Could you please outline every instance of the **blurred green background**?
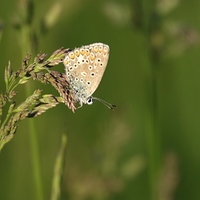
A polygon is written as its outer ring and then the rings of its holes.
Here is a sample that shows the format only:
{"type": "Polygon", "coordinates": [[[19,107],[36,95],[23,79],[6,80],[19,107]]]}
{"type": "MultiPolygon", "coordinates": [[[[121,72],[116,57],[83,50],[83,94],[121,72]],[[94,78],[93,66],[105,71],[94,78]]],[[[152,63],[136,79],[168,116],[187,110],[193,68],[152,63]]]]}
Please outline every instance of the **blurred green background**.
{"type": "MultiPolygon", "coordinates": [[[[3,149],[0,156],[0,199],[12,200],[33,199],[50,199],[53,171],[57,153],[60,147],[62,134],[67,133],[67,147],[61,187],[61,199],[80,200],[122,199],[159,200],[200,200],[200,158],[200,49],[199,40],[200,18],[200,1],[194,0],[189,1],[171,0],[144,1],[136,0],[78,0],[38,1],[14,0],[4,1],[0,0],[0,91],[5,91],[4,74],[5,67],[10,60],[12,67],[15,71],[20,67],[23,59],[28,52],[32,53],[33,57],[40,52],[50,54],[60,47],[73,48],[97,42],[102,42],[110,46],[110,56],[108,65],[101,83],[94,95],[117,105],[116,111],[111,111],[97,101],[91,106],[85,105],[74,114],[64,105],[59,105],[34,119],[27,119],[19,123],[19,127],[15,136],[3,149]],[[29,120],[33,120],[36,131],[37,152],[32,152],[32,138],[30,134],[29,120]],[[39,181],[35,175],[35,165],[39,166],[39,181]],[[26,38],[28,34],[32,45],[28,45],[26,38]],[[38,156],[38,163],[34,162],[33,156],[38,156]],[[41,183],[39,192],[37,182],[41,183]]],[[[30,82],[32,92],[38,88],[43,89],[43,93],[58,95],[54,88],[49,85],[43,85],[35,81],[30,82]]],[[[18,93],[16,100],[18,104],[26,99],[23,85],[17,88],[18,93]]],[[[64,68],[61,64],[53,69],[64,73],[64,68]]]]}

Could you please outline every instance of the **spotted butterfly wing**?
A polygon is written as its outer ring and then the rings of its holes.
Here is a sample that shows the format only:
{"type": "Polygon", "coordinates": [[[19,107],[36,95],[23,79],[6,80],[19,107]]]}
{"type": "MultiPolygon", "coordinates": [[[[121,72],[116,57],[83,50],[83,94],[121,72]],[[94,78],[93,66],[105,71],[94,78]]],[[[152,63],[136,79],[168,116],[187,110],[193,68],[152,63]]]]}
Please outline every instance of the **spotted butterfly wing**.
{"type": "Polygon", "coordinates": [[[109,46],[105,44],[101,43],[96,43],[89,45],[80,47],[68,52],[63,62],[65,66],[67,78],[68,83],[69,82],[71,89],[74,93],[74,97],[76,101],[80,103],[82,106],[82,103],[88,103],[89,105],[89,100],[91,99],[91,95],[94,93],[98,86],[102,78],[107,65],[108,60],[109,56],[109,46]]]}

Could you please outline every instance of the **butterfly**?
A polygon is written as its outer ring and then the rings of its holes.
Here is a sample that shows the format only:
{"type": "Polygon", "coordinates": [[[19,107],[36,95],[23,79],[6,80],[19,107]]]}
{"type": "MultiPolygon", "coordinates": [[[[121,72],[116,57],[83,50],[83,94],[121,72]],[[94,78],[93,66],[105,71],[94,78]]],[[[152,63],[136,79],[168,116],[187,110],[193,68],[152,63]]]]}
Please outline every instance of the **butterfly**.
{"type": "Polygon", "coordinates": [[[70,89],[74,96],[75,101],[79,103],[81,108],[83,104],[91,105],[94,99],[101,102],[112,110],[115,106],[101,99],[91,96],[96,90],[100,83],[106,68],[108,62],[109,56],[109,52],[110,50],[108,45],[101,43],[94,43],[89,45],[88,45],[77,48],[67,53],[63,61],[65,67],[67,80],[69,83],[70,89]]]}

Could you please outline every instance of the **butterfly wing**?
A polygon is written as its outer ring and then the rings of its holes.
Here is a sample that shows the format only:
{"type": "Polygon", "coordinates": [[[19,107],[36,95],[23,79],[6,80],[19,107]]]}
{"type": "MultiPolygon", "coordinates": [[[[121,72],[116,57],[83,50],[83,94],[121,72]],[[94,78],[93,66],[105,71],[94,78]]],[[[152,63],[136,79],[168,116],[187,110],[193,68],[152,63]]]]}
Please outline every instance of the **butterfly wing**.
{"type": "Polygon", "coordinates": [[[96,43],[89,45],[81,47],[82,48],[77,48],[67,54],[63,62],[66,68],[66,72],[68,79],[69,82],[72,88],[75,92],[77,94],[78,98],[82,98],[81,100],[79,99],[79,101],[83,101],[85,103],[88,97],[89,97],[94,93],[98,86],[102,78],[107,65],[108,60],[109,56],[109,46],[105,44],[101,43],[96,43]]]}

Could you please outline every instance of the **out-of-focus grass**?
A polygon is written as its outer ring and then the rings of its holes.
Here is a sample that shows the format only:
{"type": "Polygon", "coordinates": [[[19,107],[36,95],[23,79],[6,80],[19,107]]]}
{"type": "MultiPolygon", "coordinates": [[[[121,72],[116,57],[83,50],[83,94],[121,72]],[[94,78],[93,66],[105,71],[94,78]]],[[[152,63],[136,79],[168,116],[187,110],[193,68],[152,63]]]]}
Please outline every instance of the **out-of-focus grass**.
{"type": "MultiPolygon", "coordinates": [[[[38,35],[37,51],[50,52],[62,46],[72,48],[99,41],[109,44],[111,51],[108,66],[103,79],[95,95],[116,104],[118,108],[113,112],[97,103],[91,106],[85,106],[73,114],[62,104],[34,121],[37,128],[38,150],[41,163],[41,175],[45,200],[50,196],[52,174],[56,153],[60,143],[61,132],[67,129],[68,137],[67,160],[63,178],[61,194],[62,198],[97,199],[160,199],[164,200],[181,199],[199,199],[198,187],[200,178],[198,174],[199,158],[199,107],[200,64],[199,53],[199,14],[198,9],[200,5],[198,1],[183,2],[159,1],[159,5],[152,2],[145,2],[137,1],[133,4],[128,1],[119,2],[113,1],[83,1],[79,0],[74,3],[60,1],[61,9],[56,22],[51,26],[46,27],[43,35],[39,30],[40,22],[52,9],[52,3],[47,1],[41,2],[36,0],[33,27],[38,35]]],[[[17,135],[2,151],[0,161],[0,193],[2,199],[35,199],[35,190],[30,170],[32,166],[29,146],[27,121],[21,123],[17,135]]],[[[17,12],[16,2],[11,3],[4,2],[0,8],[1,19],[4,23],[4,27],[0,45],[0,66],[3,74],[4,67],[10,59],[17,69],[21,62],[21,52],[16,33],[12,27],[12,15],[17,12]]],[[[45,91],[54,92],[48,85],[40,87],[45,91]]],[[[24,89],[21,87],[19,100],[24,98],[24,89]]],[[[4,90],[3,83],[0,78],[0,90],[4,90]]],[[[57,69],[63,72],[65,67],[61,66],[57,69]]]]}

